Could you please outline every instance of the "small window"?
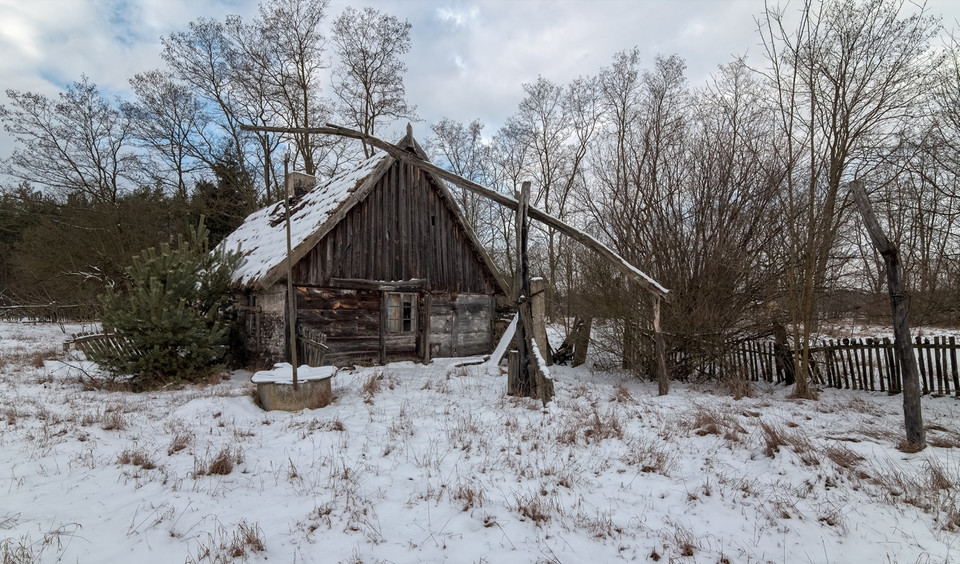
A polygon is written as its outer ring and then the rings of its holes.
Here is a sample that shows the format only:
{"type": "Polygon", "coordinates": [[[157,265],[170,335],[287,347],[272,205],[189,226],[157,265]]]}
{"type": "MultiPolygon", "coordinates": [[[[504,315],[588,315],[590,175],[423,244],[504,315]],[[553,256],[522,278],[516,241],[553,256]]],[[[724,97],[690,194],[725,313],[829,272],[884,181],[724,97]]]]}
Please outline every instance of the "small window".
{"type": "Polygon", "coordinates": [[[387,303],[387,313],[386,328],[388,333],[404,333],[413,332],[416,328],[416,308],[417,298],[416,294],[410,293],[390,293],[386,295],[387,303]]]}

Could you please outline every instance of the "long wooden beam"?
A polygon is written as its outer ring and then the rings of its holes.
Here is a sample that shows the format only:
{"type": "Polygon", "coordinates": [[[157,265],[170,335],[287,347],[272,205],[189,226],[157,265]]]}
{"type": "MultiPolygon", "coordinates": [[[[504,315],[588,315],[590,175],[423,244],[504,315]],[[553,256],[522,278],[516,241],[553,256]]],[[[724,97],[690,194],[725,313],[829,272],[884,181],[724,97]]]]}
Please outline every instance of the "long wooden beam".
{"type": "MultiPolygon", "coordinates": [[[[324,127],[306,128],[293,128],[241,125],[241,130],[283,133],[332,135],[356,139],[382,150],[397,160],[412,164],[438,177],[462,188],[483,196],[513,210],[517,210],[519,206],[518,201],[445,170],[423,159],[412,153],[380,139],[354,130],[331,124],[324,127]]],[[[562,221],[530,206],[527,213],[530,217],[561,232],[596,252],[607,260],[624,275],[655,296],[670,302],[669,291],[645,273],[590,235],[562,221]]]]}

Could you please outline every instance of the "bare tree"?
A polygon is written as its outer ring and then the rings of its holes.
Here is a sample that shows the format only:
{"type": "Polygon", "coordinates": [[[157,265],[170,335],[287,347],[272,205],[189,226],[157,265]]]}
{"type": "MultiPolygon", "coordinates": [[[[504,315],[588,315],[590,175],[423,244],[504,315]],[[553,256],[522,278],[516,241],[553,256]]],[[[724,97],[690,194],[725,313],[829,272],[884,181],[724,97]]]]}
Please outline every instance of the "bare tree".
{"type": "Polygon", "coordinates": [[[61,198],[79,194],[94,201],[116,203],[124,193],[136,187],[137,179],[132,176],[139,167],[134,166],[139,158],[131,142],[132,123],[118,108],[103,97],[94,83],[84,76],[81,80],[70,85],[55,100],[38,93],[6,90],[11,106],[0,106],[0,118],[5,130],[16,138],[18,146],[3,164],[2,171],[19,180],[44,187],[61,198]]]}
{"type": "Polygon", "coordinates": [[[171,232],[177,227],[180,210],[172,209],[162,190],[144,186],[137,174],[143,170],[139,148],[133,142],[133,123],[127,115],[100,94],[95,84],[85,78],[69,86],[55,100],[36,93],[7,91],[12,105],[0,107],[0,118],[17,143],[12,156],[3,163],[4,172],[22,180],[21,189],[12,195],[21,216],[30,220],[22,228],[11,258],[4,261],[15,266],[15,285],[21,297],[54,301],[73,300],[91,303],[104,286],[122,281],[125,267],[134,253],[171,237],[171,232]]]}
{"type": "Polygon", "coordinates": [[[294,128],[312,127],[326,122],[329,116],[328,104],[322,97],[325,40],[321,28],[328,2],[307,0],[271,0],[260,6],[259,16],[247,24],[237,15],[227,16],[223,22],[201,19],[190,23],[187,31],[175,33],[164,39],[162,56],[176,78],[190,87],[211,114],[211,120],[203,130],[197,153],[211,169],[225,155],[237,155],[243,174],[259,182],[268,201],[279,197],[280,160],[274,156],[284,143],[291,147],[295,161],[308,173],[334,172],[339,162],[341,146],[316,136],[294,135],[288,139],[263,131],[243,132],[239,124],[278,125],[294,128]]]}
{"type": "Polygon", "coordinates": [[[903,16],[904,0],[888,0],[824,2],[804,0],[797,25],[789,30],[784,11],[768,5],[758,25],[770,68],[765,72],[778,113],[777,124],[785,141],[781,154],[783,174],[783,215],[787,247],[785,289],[793,332],[797,380],[795,394],[800,397],[816,397],[815,389],[809,385],[809,340],[818,327],[818,302],[827,283],[828,267],[850,201],[839,189],[855,165],[880,146],[917,112],[925,88],[924,81],[937,61],[925,56],[929,43],[940,27],[921,7],[920,12],[903,16]]]}
{"type": "MultiPolygon", "coordinates": [[[[368,135],[375,135],[379,125],[401,118],[416,120],[415,107],[408,104],[403,79],[406,67],[401,57],[410,50],[410,23],[368,7],[360,11],[347,7],[334,23],[332,40],[339,62],[334,71],[335,81],[335,92],[339,102],[338,111],[347,124],[368,135]]],[[[364,145],[365,156],[372,155],[373,148],[364,145]]]]}
{"type": "Polygon", "coordinates": [[[168,186],[182,201],[188,198],[188,182],[201,164],[195,148],[203,131],[207,128],[209,119],[201,104],[188,87],[174,79],[171,74],[160,71],[148,71],[134,76],[130,82],[137,100],[122,104],[123,112],[134,122],[133,135],[136,141],[148,151],[142,156],[150,162],[145,166],[144,175],[152,180],[153,185],[168,186]]]}
{"type": "MultiPolygon", "coordinates": [[[[679,57],[656,57],[653,70],[642,70],[636,49],[615,55],[613,66],[600,70],[599,87],[604,115],[603,132],[591,155],[592,188],[584,200],[594,220],[594,225],[619,254],[633,264],[643,264],[659,279],[674,270],[674,258],[657,251],[665,248],[667,218],[683,214],[682,185],[688,173],[683,157],[683,147],[688,131],[690,98],[683,72],[685,65],[679,57]]],[[[636,288],[625,288],[620,293],[624,367],[642,371],[639,354],[642,320],[649,319],[649,309],[643,308],[636,288]]]]}
{"type": "MultiPolygon", "coordinates": [[[[489,174],[490,147],[483,142],[482,133],[482,125],[478,119],[466,125],[447,118],[444,118],[431,126],[432,136],[427,142],[428,152],[433,154],[435,163],[453,173],[482,185],[489,185],[487,178],[489,174]]],[[[487,199],[469,191],[456,186],[450,186],[451,190],[467,222],[488,249],[492,248],[494,235],[490,227],[490,216],[495,205],[487,199]]]]}
{"type": "MultiPolygon", "coordinates": [[[[322,75],[328,65],[324,57],[326,38],[321,31],[321,24],[325,18],[329,0],[273,0],[267,4],[260,6],[259,18],[247,29],[239,28],[238,37],[246,64],[254,69],[254,76],[262,75],[267,85],[267,100],[272,105],[275,116],[271,120],[290,128],[307,128],[323,125],[329,121],[330,114],[329,103],[322,95],[322,75]]],[[[316,175],[330,152],[331,143],[323,137],[292,133],[293,165],[301,167],[306,174],[316,175]]],[[[255,89],[260,81],[254,80],[251,86],[255,89]]]]}
{"type": "Polygon", "coordinates": [[[238,95],[237,79],[238,47],[228,35],[226,24],[210,19],[202,18],[188,24],[188,31],[172,33],[169,37],[161,39],[163,47],[161,56],[177,79],[188,85],[203,102],[211,113],[211,128],[205,129],[201,135],[202,145],[197,147],[197,156],[210,165],[216,161],[216,155],[228,152],[238,155],[240,164],[246,174],[250,174],[255,150],[250,144],[251,136],[240,130],[240,125],[255,119],[244,107],[238,95]]]}
{"type": "MultiPolygon", "coordinates": [[[[526,95],[520,103],[518,112],[508,119],[507,128],[520,135],[515,139],[525,146],[522,168],[527,178],[533,179],[532,205],[563,221],[569,221],[572,210],[572,200],[575,188],[582,185],[587,148],[599,121],[599,111],[592,81],[581,78],[565,88],[540,76],[536,82],[522,85],[526,95]]],[[[572,262],[563,261],[568,252],[567,242],[556,230],[546,226],[538,226],[546,275],[548,279],[547,301],[556,307],[558,293],[567,294],[573,273],[572,262]],[[561,266],[567,266],[564,273],[561,266]]]]}

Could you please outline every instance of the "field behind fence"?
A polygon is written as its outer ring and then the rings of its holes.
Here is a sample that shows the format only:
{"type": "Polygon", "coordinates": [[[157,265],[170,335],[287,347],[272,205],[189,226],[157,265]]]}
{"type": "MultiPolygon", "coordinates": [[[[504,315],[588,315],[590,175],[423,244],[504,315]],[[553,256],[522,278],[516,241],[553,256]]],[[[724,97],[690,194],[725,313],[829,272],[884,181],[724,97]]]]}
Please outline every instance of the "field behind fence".
{"type": "MultiPolygon", "coordinates": [[[[814,377],[821,385],[835,388],[883,391],[893,394],[902,392],[902,370],[894,350],[893,339],[885,338],[824,339],[810,349],[814,377]]],[[[913,352],[917,358],[923,394],[954,395],[960,396],[960,374],[958,370],[956,336],[918,337],[913,340],[913,352]]],[[[710,373],[719,376],[730,370],[752,381],[782,382],[786,376],[775,361],[775,345],[771,340],[742,341],[721,363],[711,366],[710,373]]]]}

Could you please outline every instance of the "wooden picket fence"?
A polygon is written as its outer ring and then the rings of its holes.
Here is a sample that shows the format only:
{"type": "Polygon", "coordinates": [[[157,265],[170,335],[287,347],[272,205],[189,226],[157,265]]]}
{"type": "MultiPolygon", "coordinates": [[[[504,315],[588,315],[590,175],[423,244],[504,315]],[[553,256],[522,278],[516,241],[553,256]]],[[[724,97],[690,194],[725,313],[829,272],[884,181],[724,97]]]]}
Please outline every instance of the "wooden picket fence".
{"type": "Polygon", "coordinates": [[[326,335],[321,331],[298,324],[298,363],[314,367],[325,366],[325,358],[329,348],[326,344],[326,335]]]}
{"type": "Polygon", "coordinates": [[[95,361],[99,358],[118,355],[125,356],[137,356],[141,353],[125,338],[111,333],[76,333],[62,345],[65,352],[71,347],[83,352],[87,358],[95,361]]]}
{"type": "MultiPolygon", "coordinates": [[[[820,375],[825,378],[825,385],[837,388],[885,391],[894,394],[902,392],[902,371],[894,350],[893,341],[889,338],[877,339],[846,339],[828,342],[814,349],[822,355],[821,361],[823,368],[820,375]]],[[[916,337],[913,344],[914,353],[917,359],[923,394],[948,395],[952,393],[960,397],[960,376],[958,369],[956,337],[937,336],[924,338],[916,337]]]]}
{"type": "MultiPolygon", "coordinates": [[[[813,376],[820,385],[836,388],[887,392],[894,395],[902,391],[902,371],[894,350],[893,339],[886,338],[834,339],[822,340],[810,349],[813,376]]],[[[950,336],[919,337],[914,339],[913,348],[918,364],[923,394],[954,395],[960,398],[960,381],[956,337],[950,336]]],[[[722,376],[732,372],[752,381],[782,382],[785,377],[775,361],[774,342],[766,340],[739,342],[720,362],[706,366],[707,376],[722,376]]]]}

